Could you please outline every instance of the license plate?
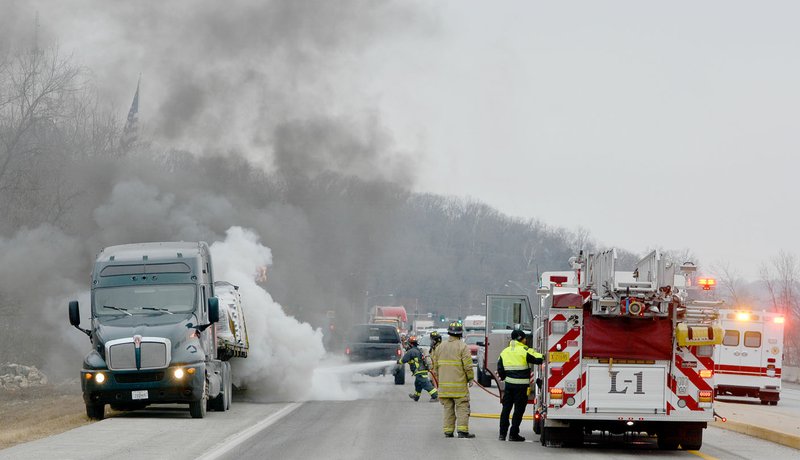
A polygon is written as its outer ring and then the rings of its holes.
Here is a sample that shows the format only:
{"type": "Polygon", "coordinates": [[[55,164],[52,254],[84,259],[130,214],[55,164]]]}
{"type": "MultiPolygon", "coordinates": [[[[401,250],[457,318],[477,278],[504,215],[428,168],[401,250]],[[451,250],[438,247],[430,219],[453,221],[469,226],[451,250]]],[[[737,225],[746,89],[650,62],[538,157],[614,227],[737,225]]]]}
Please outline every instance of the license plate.
{"type": "Polygon", "coordinates": [[[555,352],[551,351],[550,353],[549,351],[549,361],[552,362],[567,362],[569,359],[569,352],[555,352]]]}
{"type": "Polygon", "coordinates": [[[140,390],[138,391],[132,391],[131,398],[133,400],[139,400],[148,399],[148,390],[140,390]]]}
{"type": "Polygon", "coordinates": [[[372,341],[379,341],[380,339],[380,337],[378,336],[369,336],[369,340],[372,341]]]}

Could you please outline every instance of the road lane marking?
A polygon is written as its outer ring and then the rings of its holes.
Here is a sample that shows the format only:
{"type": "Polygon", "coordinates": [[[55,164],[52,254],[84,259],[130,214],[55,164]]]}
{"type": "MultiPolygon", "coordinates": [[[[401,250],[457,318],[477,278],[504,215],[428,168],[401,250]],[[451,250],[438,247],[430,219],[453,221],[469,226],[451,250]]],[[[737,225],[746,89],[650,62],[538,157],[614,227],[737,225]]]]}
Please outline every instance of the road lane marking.
{"type": "Polygon", "coordinates": [[[687,452],[702,458],[706,460],[719,460],[718,458],[708,455],[696,450],[687,450],[687,452]]]}
{"type": "MultiPolygon", "coordinates": [[[[471,412],[470,417],[475,418],[483,418],[498,419],[500,418],[500,414],[478,413],[472,413],[471,412]]],[[[531,415],[524,415],[522,420],[533,420],[533,416],[531,415]]],[[[508,417],[511,418],[511,416],[508,417]]]]}
{"type": "Polygon", "coordinates": [[[264,419],[260,422],[246,430],[232,436],[222,443],[219,444],[211,450],[203,455],[197,458],[197,460],[214,460],[219,458],[226,454],[263,430],[267,428],[284,417],[288,415],[304,403],[290,403],[290,404],[264,419]]]}

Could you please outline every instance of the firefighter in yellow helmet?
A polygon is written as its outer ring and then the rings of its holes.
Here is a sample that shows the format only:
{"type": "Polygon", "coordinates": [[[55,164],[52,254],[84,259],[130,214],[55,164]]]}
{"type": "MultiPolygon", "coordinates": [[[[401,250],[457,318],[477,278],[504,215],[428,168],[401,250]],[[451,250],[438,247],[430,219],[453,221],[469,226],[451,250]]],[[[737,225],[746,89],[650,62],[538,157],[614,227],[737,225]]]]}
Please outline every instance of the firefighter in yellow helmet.
{"type": "Polygon", "coordinates": [[[531,364],[542,364],[543,356],[531,348],[526,346],[526,333],[518,328],[511,332],[511,340],[509,346],[502,351],[498,360],[498,373],[501,379],[504,379],[505,385],[502,400],[502,410],[500,416],[500,426],[499,439],[505,442],[507,433],[509,441],[525,441],[525,438],[519,435],[519,428],[527,405],[530,386],[531,364]],[[509,416],[513,408],[513,415],[509,434],[509,416]]]}
{"type": "Polygon", "coordinates": [[[467,345],[461,339],[463,332],[463,326],[461,321],[449,323],[448,331],[449,339],[438,346],[433,354],[433,370],[438,379],[439,399],[443,406],[443,430],[445,437],[454,437],[454,432],[457,432],[459,438],[475,438],[474,434],[469,433],[470,400],[468,386],[472,386],[472,381],[474,377],[471,354],[467,345]]]}

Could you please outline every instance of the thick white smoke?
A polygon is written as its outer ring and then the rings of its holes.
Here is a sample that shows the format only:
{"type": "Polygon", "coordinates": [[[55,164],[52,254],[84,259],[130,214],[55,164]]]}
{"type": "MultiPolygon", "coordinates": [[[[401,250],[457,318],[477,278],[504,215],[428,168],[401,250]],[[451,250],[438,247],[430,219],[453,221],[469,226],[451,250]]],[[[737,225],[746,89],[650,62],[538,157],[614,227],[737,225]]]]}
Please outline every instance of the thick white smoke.
{"type": "Polygon", "coordinates": [[[281,307],[255,280],[260,268],[271,264],[272,256],[270,249],[260,244],[258,236],[252,231],[232,226],[226,233],[225,241],[217,241],[210,246],[217,279],[228,281],[238,286],[242,297],[250,345],[250,350],[247,359],[233,359],[234,379],[237,385],[247,387],[248,397],[267,401],[284,400],[352,400],[373,395],[380,389],[373,385],[352,385],[354,373],[390,363],[349,366],[342,358],[326,357],[321,331],[286,314],[281,307]]]}
{"type": "Polygon", "coordinates": [[[270,249],[260,244],[254,232],[234,226],[227,231],[225,240],[211,244],[212,257],[217,279],[228,281],[238,286],[242,296],[250,345],[248,358],[234,360],[233,367],[235,382],[246,387],[249,393],[259,398],[273,400],[306,400],[311,394],[311,381],[314,370],[319,364],[325,353],[321,332],[285,314],[282,308],[255,280],[259,268],[272,263],[272,255],[270,249]]]}

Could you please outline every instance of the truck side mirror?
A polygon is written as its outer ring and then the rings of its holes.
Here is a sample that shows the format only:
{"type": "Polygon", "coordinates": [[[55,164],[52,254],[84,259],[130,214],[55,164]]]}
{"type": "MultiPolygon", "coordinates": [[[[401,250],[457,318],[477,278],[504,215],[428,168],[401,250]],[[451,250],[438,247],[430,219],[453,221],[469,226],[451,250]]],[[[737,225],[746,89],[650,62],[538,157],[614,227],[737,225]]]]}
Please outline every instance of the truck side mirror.
{"type": "Polygon", "coordinates": [[[208,300],[208,311],[209,323],[215,323],[219,321],[219,301],[217,297],[210,297],[208,300]]]}
{"type": "Polygon", "coordinates": [[[75,327],[79,327],[80,323],[79,306],[79,301],[70,301],[68,309],[69,313],[69,320],[71,325],[75,327]]]}
{"type": "Polygon", "coordinates": [[[80,323],[79,305],[79,301],[70,301],[68,306],[69,318],[70,324],[91,338],[91,331],[79,327],[80,323]]]}

